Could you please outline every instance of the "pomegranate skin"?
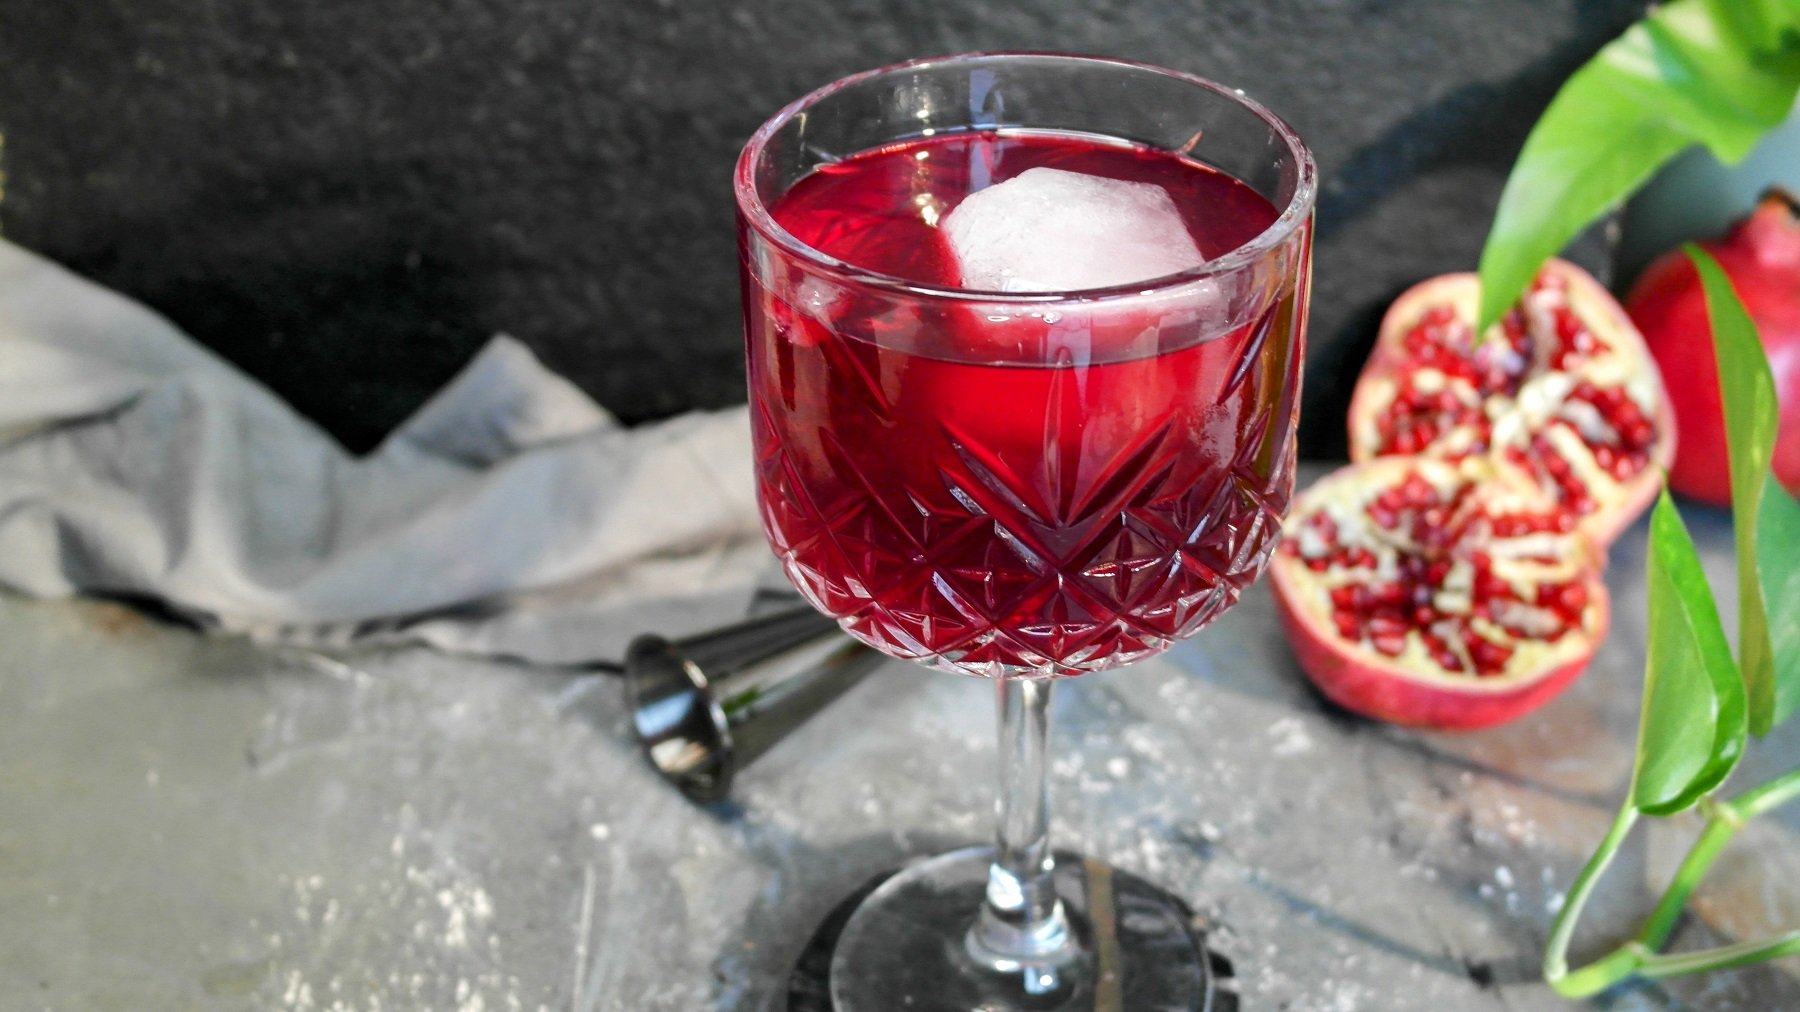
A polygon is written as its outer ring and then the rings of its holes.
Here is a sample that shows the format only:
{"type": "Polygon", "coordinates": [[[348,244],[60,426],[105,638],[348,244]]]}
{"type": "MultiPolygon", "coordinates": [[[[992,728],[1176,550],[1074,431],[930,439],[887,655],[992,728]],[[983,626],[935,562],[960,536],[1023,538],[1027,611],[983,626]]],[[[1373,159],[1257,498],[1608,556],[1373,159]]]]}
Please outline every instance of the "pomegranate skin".
{"type": "MultiPolygon", "coordinates": [[[[1643,334],[1669,393],[1679,438],[1668,481],[1676,493],[1721,507],[1731,502],[1727,449],[1717,372],[1703,290],[1693,265],[1679,248],[1660,257],[1637,280],[1626,299],[1625,308],[1643,334]]],[[[1752,214],[1717,239],[1699,244],[1718,261],[1757,327],[1773,375],[1780,416],[1772,467],[1779,482],[1791,493],[1800,496],[1800,222],[1793,197],[1773,190],[1752,214]]]]}

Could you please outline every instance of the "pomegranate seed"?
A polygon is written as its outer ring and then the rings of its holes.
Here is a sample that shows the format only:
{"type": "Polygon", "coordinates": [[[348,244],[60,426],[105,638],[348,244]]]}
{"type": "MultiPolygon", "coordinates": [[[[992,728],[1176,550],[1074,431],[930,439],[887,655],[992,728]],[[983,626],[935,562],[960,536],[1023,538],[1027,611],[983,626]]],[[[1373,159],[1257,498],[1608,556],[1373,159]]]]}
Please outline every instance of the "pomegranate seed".
{"type": "Polygon", "coordinates": [[[1390,633],[1395,634],[1404,634],[1407,630],[1407,625],[1404,619],[1390,611],[1382,610],[1371,614],[1368,619],[1368,626],[1372,634],[1390,633]]]}
{"type": "Polygon", "coordinates": [[[1377,650],[1389,656],[1397,656],[1403,652],[1407,638],[1403,632],[1371,633],[1370,640],[1377,650]]]}
{"type": "Polygon", "coordinates": [[[1472,659],[1476,666],[1478,674],[1487,675],[1500,674],[1514,652],[1510,647],[1492,642],[1471,634],[1465,641],[1472,659]]]}
{"type": "Polygon", "coordinates": [[[1578,621],[1588,601],[1588,593],[1586,587],[1579,583],[1568,583],[1555,590],[1554,605],[1563,616],[1573,622],[1578,621]]]}
{"type": "Polygon", "coordinates": [[[1409,475],[1400,488],[1406,502],[1410,505],[1421,505],[1426,504],[1434,500],[1435,496],[1433,488],[1419,475],[1415,473],[1409,475]]]}

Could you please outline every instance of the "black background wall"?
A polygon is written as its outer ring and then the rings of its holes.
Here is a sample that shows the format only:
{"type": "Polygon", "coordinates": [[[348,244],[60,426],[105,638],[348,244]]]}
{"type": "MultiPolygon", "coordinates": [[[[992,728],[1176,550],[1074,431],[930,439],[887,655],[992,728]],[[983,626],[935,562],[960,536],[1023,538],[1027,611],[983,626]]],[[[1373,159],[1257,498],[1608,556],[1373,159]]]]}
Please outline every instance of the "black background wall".
{"type": "Polygon", "coordinates": [[[794,96],[848,72],[916,56],[986,48],[1062,49],[1136,58],[1203,74],[1243,88],[1289,118],[1314,148],[1323,172],[1304,451],[1339,455],[1347,392],[1385,302],[1418,277],[1472,266],[1505,173],[1532,120],[1571,69],[1643,11],[1644,0],[1152,0],[1076,3],[821,0],[720,4],[671,0],[85,0],[0,0],[0,122],[6,177],[0,228],[7,237],[145,301],[268,384],[355,449],[368,448],[443,382],[491,332],[510,332],[628,421],[742,399],[729,174],[738,148],[757,123],[794,96]]]}

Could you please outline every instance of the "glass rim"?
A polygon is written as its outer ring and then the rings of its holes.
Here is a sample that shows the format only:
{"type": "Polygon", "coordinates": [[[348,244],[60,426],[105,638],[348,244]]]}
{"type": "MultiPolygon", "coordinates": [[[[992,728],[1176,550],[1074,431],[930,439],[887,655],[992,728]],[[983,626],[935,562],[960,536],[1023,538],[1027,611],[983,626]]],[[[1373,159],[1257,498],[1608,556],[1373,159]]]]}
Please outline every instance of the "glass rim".
{"type": "Polygon", "coordinates": [[[746,143],[735,166],[733,187],[738,210],[750,227],[780,248],[841,281],[915,296],[987,303],[1039,304],[1130,298],[1162,293],[1191,283],[1229,275],[1250,266],[1287,241],[1309,218],[1317,197],[1316,167],[1311,151],[1287,122],[1239,89],[1230,88],[1203,77],[1140,61],[1047,51],[1003,50],[973,52],[910,60],[852,74],[822,86],[789,103],[761,125],[746,143]],[[1271,224],[1256,236],[1220,256],[1188,270],[1129,283],[1092,288],[1039,292],[996,291],[939,286],[867,269],[832,256],[800,240],[777,222],[756,190],[755,162],[776,132],[801,113],[830,96],[855,85],[903,70],[940,65],[1021,58],[1122,68],[1148,72],[1189,83],[1235,103],[1261,120],[1292,154],[1296,178],[1293,195],[1271,224]]]}

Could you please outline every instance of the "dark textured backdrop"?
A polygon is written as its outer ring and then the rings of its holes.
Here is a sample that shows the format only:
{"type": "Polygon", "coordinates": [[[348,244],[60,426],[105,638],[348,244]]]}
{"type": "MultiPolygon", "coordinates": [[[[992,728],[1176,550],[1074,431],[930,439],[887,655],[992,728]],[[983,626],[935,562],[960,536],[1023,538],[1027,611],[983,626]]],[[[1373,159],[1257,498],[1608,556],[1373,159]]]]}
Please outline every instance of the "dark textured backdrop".
{"type": "Polygon", "coordinates": [[[8,237],[149,303],[266,382],[354,448],[366,448],[438,387],[492,331],[511,332],[629,421],[742,399],[729,174],[737,148],[762,118],[798,94],[848,72],[909,57],[985,48],[1070,49],[1158,62],[1239,85],[1289,118],[1314,147],[1326,182],[1320,208],[1305,451],[1340,454],[1346,394],[1383,304],[1412,279],[1472,265],[1505,172],[1531,121],[1569,71],[1644,9],[1643,0],[1254,0],[1043,3],[808,0],[727,5],[669,0],[184,0],[0,0],[0,122],[6,177],[0,225],[8,237]]]}

